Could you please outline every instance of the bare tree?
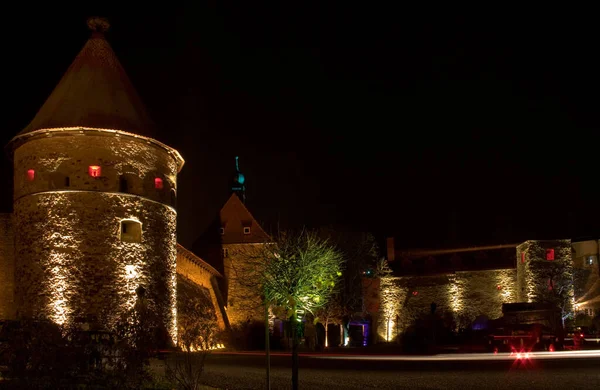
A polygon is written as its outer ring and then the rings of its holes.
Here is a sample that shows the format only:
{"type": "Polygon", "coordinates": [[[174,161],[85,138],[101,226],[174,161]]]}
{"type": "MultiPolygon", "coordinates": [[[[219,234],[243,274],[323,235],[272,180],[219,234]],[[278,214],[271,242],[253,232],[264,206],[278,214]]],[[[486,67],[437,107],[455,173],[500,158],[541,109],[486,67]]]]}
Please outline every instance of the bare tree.
{"type": "MultiPolygon", "coordinates": [[[[338,248],[342,255],[344,260],[343,266],[344,270],[343,275],[333,297],[329,303],[331,307],[325,309],[335,316],[331,316],[333,322],[342,326],[344,333],[342,344],[349,333],[350,320],[357,315],[364,315],[363,276],[374,274],[378,265],[379,249],[376,241],[373,235],[369,233],[348,231],[341,228],[329,227],[319,229],[319,236],[326,239],[338,248]]],[[[320,317],[324,319],[325,317],[321,312],[320,317]]]]}

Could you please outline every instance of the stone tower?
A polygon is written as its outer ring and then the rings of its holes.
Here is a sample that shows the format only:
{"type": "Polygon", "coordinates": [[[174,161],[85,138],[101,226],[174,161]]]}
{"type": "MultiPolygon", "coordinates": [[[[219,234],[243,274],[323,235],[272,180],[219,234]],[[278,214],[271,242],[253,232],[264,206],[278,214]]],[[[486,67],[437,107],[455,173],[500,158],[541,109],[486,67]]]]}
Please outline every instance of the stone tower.
{"type": "Polygon", "coordinates": [[[178,152],[154,139],[153,126],[141,101],[104,35],[109,26],[105,19],[91,18],[87,23],[93,33],[56,87],[29,125],[10,141],[9,147],[14,161],[15,298],[18,318],[45,318],[62,325],[80,322],[98,324],[109,329],[136,303],[139,291],[143,291],[149,307],[158,315],[172,341],[176,342],[176,177],[184,162],[178,152]]]}

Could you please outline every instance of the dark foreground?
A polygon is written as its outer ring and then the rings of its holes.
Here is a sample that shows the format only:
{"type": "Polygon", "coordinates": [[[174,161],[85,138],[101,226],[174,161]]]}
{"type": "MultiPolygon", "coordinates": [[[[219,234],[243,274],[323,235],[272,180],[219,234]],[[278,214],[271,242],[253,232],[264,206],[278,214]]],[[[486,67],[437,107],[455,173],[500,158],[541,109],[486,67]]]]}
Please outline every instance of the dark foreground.
{"type": "MultiPolygon", "coordinates": [[[[533,356],[527,360],[517,360],[512,357],[489,355],[474,355],[468,360],[457,360],[450,356],[441,356],[423,359],[416,357],[399,360],[393,357],[377,356],[362,357],[317,355],[300,357],[300,387],[304,389],[361,389],[368,388],[391,389],[539,389],[563,388],[568,389],[600,389],[600,353],[586,356],[569,355],[533,356]]],[[[203,381],[207,385],[222,389],[265,389],[264,355],[230,354],[213,354],[207,359],[203,381]]],[[[272,356],[271,382],[273,390],[291,388],[290,356],[272,356]]]]}

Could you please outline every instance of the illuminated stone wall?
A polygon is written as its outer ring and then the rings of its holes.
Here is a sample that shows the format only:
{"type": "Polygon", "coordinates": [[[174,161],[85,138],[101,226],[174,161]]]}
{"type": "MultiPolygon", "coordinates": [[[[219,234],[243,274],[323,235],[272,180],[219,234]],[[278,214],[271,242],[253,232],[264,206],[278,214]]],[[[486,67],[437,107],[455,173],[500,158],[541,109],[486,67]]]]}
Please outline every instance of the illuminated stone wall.
{"type": "Polygon", "coordinates": [[[15,315],[14,298],[14,238],[11,218],[13,214],[0,214],[0,319],[13,319],[15,315]]]}
{"type": "Polygon", "coordinates": [[[573,242],[572,246],[574,250],[573,257],[575,289],[575,311],[584,313],[590,315],[600,314],[600,266],[599,262],[600,256],[600,240],[586,240],[588,241],[573,242]]]}
{"type": "Polygon", "coordinates": [[[246,259],[254,254],[264,244],[223,244],[224,255],[224,274],[227,285],[227,316],[231,325],[235,326],[250,321],[264,321],[264,307],[262,306],[261,291],[261,286],[247,276],[255,274],[248,268],[252,267],[246,259]]]}
{"type": "Polygon", "coordinates": [[[223,303],[217,285],[215,271],[210,270],[212,267],[206,264],[199,259],[196,261],[187,253],[178,248],[177,259],[177,273],[205,290],[208,294],[215,312],[217,322],[220,329],[224,330],[228,324],[223,303]]]}
{"type": "Polygon", "coordinates": [[[565,314],[573,311],[574,296],[572,247],[570,240],[535,241],[530,239],[517,247],[518,296],[518,302],[540,302],[553,303],[562,308],[565,314]],[[553,250],[554,260],[548,260],[547,256],[548,250],[553,250]]]}
{"type": "Polygon", "coordinates": [[[377,316],[377,331],[378,341],[394,341],[398,335],[404,332],[421,316],[429,314],[431,310],[431,303],[436,303],[436,314],[443,316],[450,316],[458,326],[466,326],[478,316],[484,315],[491,319],[499,318],[502,314],[501,309],[502,303],[515,302],[516,296],[516,269],[500,269],[498,270],[470,271],[424,276],[386,277],[381,280],[379,290],[379,312],[377,316]]]}
{"type": "Polygon", "coordinates": [[[176,213],[174,208],[178,162],[172,154],[143,138],[114,135],[86,129],[80,132],[49,136],[35,136],[14,151],[14,193],[15,249],[18,260],[15,272],[16,288],[15,299],[20,317],[48,318],[61,325],[75,321],[96,322],[110,329],[126,310],[135,305],[137,286],[144,286],[150,305],[163,320],[167,333],[176,341],[176,213]],[[141,223],[141,241],[129,242],[121,237],[121,223],[124,219],[141,223]],[[101,166],[100,177],[92,177],[87,173],[90,165],[101,166]],[[163,188],[155,188],[156,177],[162,179],[163,188]],[[33,181],[28,173],[29,169],[35,172],[33,181]]]}
{"type": "Polygon", "coordinates": [[[167,329],[172,336],[176,330],[176,315],[175,311],[176,293],[176,213],[172,208],[156,202],[135,196],[97,192],[61,192],[57,193],[41,193],[20,198],[14,204],[15,214],[16,256],[19,260],[16,269],[16,300],[22,317],[47,317],[60,325],[80,318],[86,321],[94,319],[102,324],[113,325],[122,313],[134,305],[136,298],[135,289],[142,285],[146,290],[146,295],[164,321],[167,329]],[[142,239],[140,243],[124,242],[120,239],[120,222],[128,217],[141,221],[142,227],[142,239]]]}
{"type": "Polygon", "coordinates": [[[126,179],[127,187],[124,192],[145,197],[165,204],[174,205],[173,192],[176,192],[177,161],[164,150],[144,140],[131,137],[107,135],[87,129],[84,134],[65,136],[58,135],[33,139],[18,148],[14,155],[14,200],[24,195],[43,191],[74,190],[117,192],[122,190],[121,178],[126,179]],[[101,166],[101,176],[96,178],[89,177],[88,168],[92,165],[101,166]],[[163,180],[163,189],[156,189],[154,181],[157,177],[163,180]],[[28,172],[32,168],[36,173],[33,181],[28,181],[28,172]],[[69,184],[65,184],[68,176],[69,184]]]}

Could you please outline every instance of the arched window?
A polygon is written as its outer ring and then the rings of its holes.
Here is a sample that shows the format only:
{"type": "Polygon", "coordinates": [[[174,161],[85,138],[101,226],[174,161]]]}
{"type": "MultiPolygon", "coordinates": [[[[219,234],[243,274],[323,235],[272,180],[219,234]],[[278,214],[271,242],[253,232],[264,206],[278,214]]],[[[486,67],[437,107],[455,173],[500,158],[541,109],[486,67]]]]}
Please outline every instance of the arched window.
{"type": "Polygon", "coordinates": [[[142,238],[142,225],[140,221],[133,220],[127,219],[129,220],[122,220],[121,223],[120,237],[122,242],[136,243],[140,243],[142,238]]]}

